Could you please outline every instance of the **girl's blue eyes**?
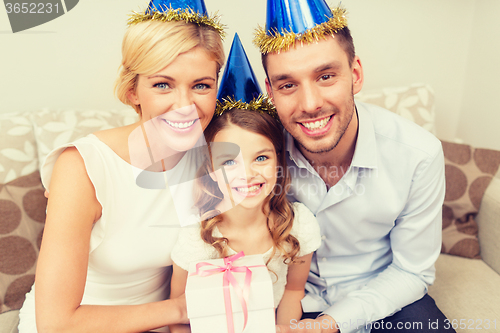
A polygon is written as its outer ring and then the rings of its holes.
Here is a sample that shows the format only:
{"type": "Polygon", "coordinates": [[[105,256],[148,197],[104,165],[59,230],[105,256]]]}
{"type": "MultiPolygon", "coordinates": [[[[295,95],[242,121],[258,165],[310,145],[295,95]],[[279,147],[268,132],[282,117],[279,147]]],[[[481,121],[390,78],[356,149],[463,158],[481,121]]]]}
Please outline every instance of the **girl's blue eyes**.
{"type": "MultiPolygon", "coordinates": [[[[266,156],[260,155],[262,156],[258,156],[255,160],[257,162],[263,162],[267,160],[269,158],[266,156]]],[[[229,160],[222,163],[222,165],[227,166],[232,166],[236,164],[237,163],[233,160],[229,160]]]]}

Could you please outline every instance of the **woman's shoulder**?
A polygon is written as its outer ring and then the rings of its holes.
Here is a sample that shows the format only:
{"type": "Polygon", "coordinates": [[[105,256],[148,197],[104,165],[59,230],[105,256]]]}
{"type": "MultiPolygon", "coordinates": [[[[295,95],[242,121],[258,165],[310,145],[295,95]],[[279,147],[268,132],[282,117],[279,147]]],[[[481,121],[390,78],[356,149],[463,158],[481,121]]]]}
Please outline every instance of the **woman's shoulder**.
{"type": "Polygon", "coordinates": [[[48,167],[45,165],[42,169],[42,180],[46,189],[50,191],[50,197],[47,209],[54,206],[60,216],[75,216],[75,221],[79,221],[83,223],[90,222],[94,223],[101,215],[102,211],[102,207],[97,198],[95,187],[92,180],[88,174],[86,165],[84,160],[77,148],[73,146],[69,146],[62,151],[53,165],[50,166],[51,170],[49,177],[44,175],[48,167]],[[78,207],[86,207],[85,214],[71,214],[78,211],[78,207]],[[58,204],[51,204],[51,199],[56,203],[58,204]]]}
{"type": "Polygon", "coordinates": [[[137,124],[130,125],[94,132],[93,135],[101,142],[107,146],[112,150],[122,159],[130,163],[130,156],[128,146],[128,142],[130,134],[138,127],[137,124]]]}
{"type": "Polygon", "coordinates": [[[66,146],[61,152],[56,160],[54,164],[54,169],[64,171],[64,173],[72,172],[75,175],[86,176],[85,168],[85,164],[83,159],[78,149],[74,146],[66,146]]]}
{"type": "Polygon", "coordinates": [[[68,156],[65,158],[71,158],[70,155],[77,159],[77,155],[81,155],[84,159],[87,152],[93,152],[102,148],[108,148],[116,152],[122,150],[126,150],[127,139],[128,133],[130,133],[132,129],[127,129],[124,127],[110,129],[99,131],[80,138],[76,140],[60,146],[54,149],[46,156],[44,165],[54,163],[62,156],[68,156]]]}
{"type": "Polygon", "coordinates": [[[101,131],[89,135],[63,145],[51,151],[45,158],[40,170],[43,185],[48,190],[50,183],[56,164],[64,166],[64,168],[69,168],[82,166],[85,168],[78,170],[84,170],[88,174],[90,173],[99,175],[105,167],[111,161],[119,164],[124,162],[116,160],[121,159],[127,162],[128,154],[126,133],[131,131],[121,127],[109,130],[101,131]]]}
{"type": "Polygon", "coordinates": [[[93,139],[89,136],[87,136],[61,146],[54,149],[48,153],[43,162],[40,169],[42,183],[45,189],[49,189],[49,187],[54,170],[69,171],[80,172],[86,168],[81,150],[84,150],[91,145],[93,139]]]}

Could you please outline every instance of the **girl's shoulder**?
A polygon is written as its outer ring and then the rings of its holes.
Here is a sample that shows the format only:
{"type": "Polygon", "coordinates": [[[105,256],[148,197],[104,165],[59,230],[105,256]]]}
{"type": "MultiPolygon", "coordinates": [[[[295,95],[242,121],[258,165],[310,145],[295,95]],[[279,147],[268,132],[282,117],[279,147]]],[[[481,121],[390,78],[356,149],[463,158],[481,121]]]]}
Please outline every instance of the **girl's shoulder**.
{"type": "Polygon", "coordinates": [[[294,227],[297,226],[307,224],[316,224],[317,226],[317,220],[315,216],[303,203],[297,202],[293,202],[292,205],[294,212],[295,216],[294,221],[294,227]]]}
{"type": "Polygon", "coordinates": [[[317,220],[314,214],[302,203],[294,202],[293,207],[295,215],[292,228],[290,233],[299,241],[300,247],[299,257],[306,255],[318,249],[321,244],[321,231],[317,220]]]}
{"type": "Polygon", "coordinates": [[[213,259],[218,258],[217,250],[202,240],[201,235],[201,231],[199,223],[188,226],[182,227],[177,241],[172,252],[171,257],[172,259],[178,266],[187,271],[191,262],[197,262],[203,260],[213,259]]]}

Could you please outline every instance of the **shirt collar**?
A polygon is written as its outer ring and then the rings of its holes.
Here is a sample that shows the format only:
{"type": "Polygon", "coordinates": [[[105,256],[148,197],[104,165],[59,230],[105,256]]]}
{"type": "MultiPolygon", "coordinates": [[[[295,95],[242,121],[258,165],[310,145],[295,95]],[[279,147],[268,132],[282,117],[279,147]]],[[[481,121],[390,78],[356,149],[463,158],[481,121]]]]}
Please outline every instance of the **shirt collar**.
{"type": "MultiPolygon", "coordinates": [[[[355,101],[358,119],[358,135],[354,154],[351,166],[363,168],[377,168],[377,150],[375,132],[373,122],[370,114],[366,109],[363,103],[355,101]]],[[[309,164],[307,160],[296,146],[293,138],[290,133],[286,132],[286,150],[289,154],[290,159],[299,167],[307,168],[309,164]]]]}
{"type": "Polygon", "coordinates": [[[286,150],[289,154],[290,159],[299,167],[302,168],[307,168],[310,164],[297,147],[296,147],[294,138],[285,129],[286,145],[286,150]]]}
{"type": "Polygon", "coordinates": [[[369,112],[364,104],[356,101],[355,103],[358,117],[358,132],[356,145],[354,155],[351,164],[353,166],[363,168],[377,168],[377,148],[376,139],[373,121],[369,112]]]}

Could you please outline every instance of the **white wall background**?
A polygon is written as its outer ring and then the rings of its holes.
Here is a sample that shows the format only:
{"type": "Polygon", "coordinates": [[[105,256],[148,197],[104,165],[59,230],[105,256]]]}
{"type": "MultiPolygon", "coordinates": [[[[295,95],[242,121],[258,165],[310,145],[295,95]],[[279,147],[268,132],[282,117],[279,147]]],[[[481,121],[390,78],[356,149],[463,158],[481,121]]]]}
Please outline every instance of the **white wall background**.
{"type": "MultiPolygon", "coordinates": [[[[365,69],[365,91],[390,86],[408,85],[417,82],[428,83],[434,88],[436,96],[437,126],[438,136],[442,139],[463,141],[477,147],[500,149],[500,109],[496,98],[500,89],[500,25],[497,18],[500,14],[500,0],[342,0],[349,13],[349,25],[352,31],[356,47],[365,69]]],[[[130,11],[143,9],[148,3],[143,0],[81,0],[75,8],[60,18],[24,32],[12,34],[6,13],[0,6],[0,113],[34,110],[44,107],[83,109],[119,109],[124,107],[113,95],[113,86],[120,60],[120,47],[127,15],[130,11]]],[[[229,26],[225,46],[228,53],[234,32],[238,32],[263,88],[264,73],[261,67],[258,50],[251,43],[254,29],[258,23],[265,24],[266,0],[205,0],[209,12],[219,11],[225,24],[229,26]]]]}

